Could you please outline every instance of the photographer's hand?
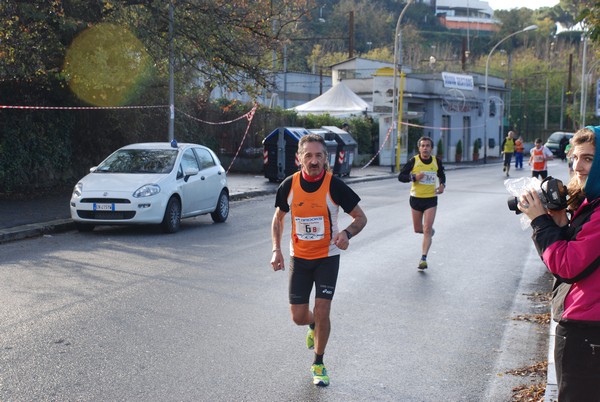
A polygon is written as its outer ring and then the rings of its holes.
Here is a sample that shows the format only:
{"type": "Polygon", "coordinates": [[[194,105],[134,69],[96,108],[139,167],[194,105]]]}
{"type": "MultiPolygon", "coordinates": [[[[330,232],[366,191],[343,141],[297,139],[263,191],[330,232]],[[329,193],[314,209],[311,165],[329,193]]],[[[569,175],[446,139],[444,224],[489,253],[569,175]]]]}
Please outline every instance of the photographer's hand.
{"type": "Polygon", "coordinates": [[[557,226],[562,227],[567,226],[569,221],[567,215],[566,210],[562,210],[558,211],[548,210],[548,214],[552,217],[557,226]]]}
{"type": "Polygon", "coordinates": [[[539,216],[546,214],[547,212],[546,208],[543,205],[536,191],[530,190],[522,195],[520,198],[520,201],[518,205],[519,210],[533,220],[539,216]]]}

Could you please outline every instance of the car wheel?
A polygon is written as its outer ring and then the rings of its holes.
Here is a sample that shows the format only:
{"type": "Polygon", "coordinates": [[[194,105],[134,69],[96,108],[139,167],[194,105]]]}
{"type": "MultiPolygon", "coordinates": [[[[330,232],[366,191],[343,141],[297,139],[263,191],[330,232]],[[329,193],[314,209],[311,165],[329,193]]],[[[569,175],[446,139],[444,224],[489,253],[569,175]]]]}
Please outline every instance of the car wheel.
{"type": "Polygon", "coordinates": [[[219,197],[215,211],[211,213],[212,220],[216,223],[220,223],[225,222],[228,216],[229,212],[229,197],[228,193],[224,190],[222,190],[219,197]]]}
{"type": "Polygon", "coordinates": [[[81,232],[92,232],[95,227],[96,226],[92,224],[82,223],[76,222],[75,224],[78,231],[81,232]]]}
{"type": "Polygon", "coordinates": [[[167,205],[162,223],[161,223],[163,231],[166,233],[174,233],[178,231],[180,227],[181,219],[181,205],[179,200],[175,197],[171,197],[167,205]]]}

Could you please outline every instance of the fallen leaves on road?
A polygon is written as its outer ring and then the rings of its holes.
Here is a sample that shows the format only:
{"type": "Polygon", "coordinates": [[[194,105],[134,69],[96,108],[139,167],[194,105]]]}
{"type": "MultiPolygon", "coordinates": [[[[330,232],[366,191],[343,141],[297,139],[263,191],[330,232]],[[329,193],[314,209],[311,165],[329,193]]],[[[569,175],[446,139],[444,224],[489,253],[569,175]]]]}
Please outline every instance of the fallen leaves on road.
{"type": "Polygon", "coordinates": [[[550,302],[551,298],[551,292],[533,292],[535,293],[523,294],[526,295],[528,299],[534,302],[550,302]]]}
{"type": "Polygon", "coordinates": [[[530,366],[512,370],[507,371],[506,373],[509,374],[520,376],[533,375],[546,376],[547,372],[548,362],[544,361],[530,366]]]}
{"type": "Polygon", "coordinates": [[[523,385],[513,388],[512,402],[543,402],[545,398],[545,389],[546,385],[543,383],[538,383],[531,385],[523,385]]]}
{"type": "MultiPolygon", "coordinates": [[[[512,389],[512,402],[540,402],[544,400],[546,384],[543,382],[534,384],[518,386],[512,389]]],[[[540,376],[545,378],[547,374],[548,361],[544,361],[530,366],[507,371],[506,374],[510,374],[523,377],[527,376],[534,377],[540,376]]]]}
{"type": "Polygon", "coordinates": [[[534,322],[532,323],[542,324],[546,325],[550,323],[551,317],[550,313],[544,313],[540,314],[520,314],[513,318],[513,320],[521,321],[534,322]]]}

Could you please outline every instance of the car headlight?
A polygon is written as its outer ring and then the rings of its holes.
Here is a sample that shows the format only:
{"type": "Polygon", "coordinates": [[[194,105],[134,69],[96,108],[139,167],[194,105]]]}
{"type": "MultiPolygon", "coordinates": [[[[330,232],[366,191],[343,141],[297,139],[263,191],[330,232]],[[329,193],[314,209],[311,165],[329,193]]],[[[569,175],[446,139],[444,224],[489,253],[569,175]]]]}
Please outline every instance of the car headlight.
{"type": "Polygon", "coordinates": [[[81,197],[82,193],[83,184],[82,182],[78,182],[74,187],[73,192],[73,196],[77,197],[81,197]]]}
{"type": "Polygon", "coordinates": [[[161,191],[160,186],[159,186],[155,184],[148,184],[144,185],[138,189],[133,193],[133,197],[138,198],[152,196],[157,194],[161,191]]]}

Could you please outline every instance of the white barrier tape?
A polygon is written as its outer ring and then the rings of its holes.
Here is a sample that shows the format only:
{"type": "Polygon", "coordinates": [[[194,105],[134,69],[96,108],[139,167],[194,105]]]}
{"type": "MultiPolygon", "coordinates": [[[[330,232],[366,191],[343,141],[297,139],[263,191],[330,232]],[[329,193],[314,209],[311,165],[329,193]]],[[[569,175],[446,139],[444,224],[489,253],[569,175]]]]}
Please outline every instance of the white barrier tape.
{"type": "Polygon", "coordinates": [[[392,126],[390,126],[386,135],[386,137],[379,149],[370,161],[369,161],[360,169],[364,169],[370,165],[377,157],[380,153],[390,137],[390,135],[392,131],[392,126]]]}
{"type": "Polygon", "coordinates": [[[248,121],[248,124],[245,131],[244,135],[236,152],[227,170],[227,174],[229,171],[234,163],[239,153],[247,135],[258,105],[255,103],[252,109],[242,117],[247,117],[248,121]]]}
{"type": "Polygon", "coordinates": [[[44,110],[94,110],[117,109],[132,109],[155,108],[168,108],[168,105],[161,105],[139,106],[115,106],[111,107],[107,106],[105,107],[100,106],[96,107],[86,107],[64,106],[36,106],[14,105],[0,105],[0,109],[15,109],[44,110]]]}
{"type": "Polygon", "coordinates": [[[254,114],[255,109],[256,111],[256,105],[251,111],[235,119],[227,121],[221,122],[213,122],[205,121],[190,115],[182,111],[178,110],[180,113],[189,118],[199,122],[211,125],[222,125],[229,124],[242,119],[247,118],[251,119],[251,117],[249,117],[250,113],[254,114]]]}

